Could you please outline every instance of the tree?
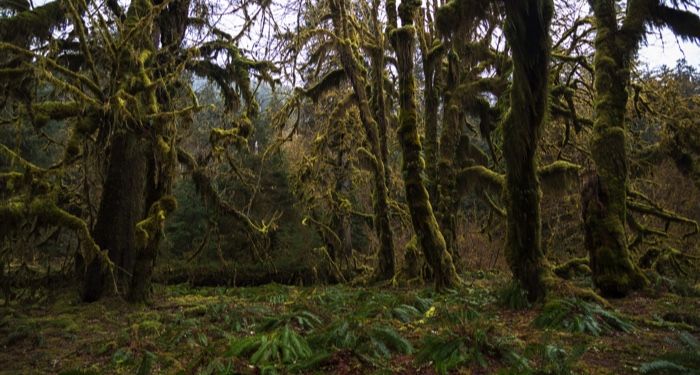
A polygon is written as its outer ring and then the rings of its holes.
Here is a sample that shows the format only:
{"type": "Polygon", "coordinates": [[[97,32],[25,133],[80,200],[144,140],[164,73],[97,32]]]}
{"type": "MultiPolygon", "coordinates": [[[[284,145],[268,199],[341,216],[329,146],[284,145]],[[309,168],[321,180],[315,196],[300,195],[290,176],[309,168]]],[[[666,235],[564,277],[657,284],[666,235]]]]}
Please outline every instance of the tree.
{"type": "MultiPolygon", "coordinates": [[[[439,290],[455,286],[459,280],[450,254],[447,250],[444,238],[434,214],[423,178],[425,162],[421,155],[422,147],[418,132],[418,120],[419,116],[416,103],[416,89],[413,59],[415,51],[415,37],[414,18],[421,1],[411,0],[404,0],[399,6],[399,13],[402,23],[400,28],[394,23],[397,19],[390,17],[390,36],[393,47],[396,53],[399,79],[399,128],[398,132],[403,154],[403,173],[406,195],[414,231],[427,262],[431,266],[436,287],[439,290]]],[[[387,13],[392,14],[394,10],[388,9],[387,13]]],[[[392,2],[388,2],[386,6],[391,6],[392,2]]]]}
{"type": "Polygon", "coordinates": [[[550,45],[549,28],[553,12],[553,4],[551,0],[530,0],[524,1],[506,0],[505,5],[506,18],[504,30],[512,53],[513,67],[513,74],[510,98],[510,109],[503,123],[503,148],[506,167],[505,187],[506,191],[507,230],[506,237],[506,254],[509,265],[515,277],[528,294],[528,299],[532,301],[543,298],[546,292],[546,280],[548,269],[541,245],[540,190],[536,164],[536,152],[541,130],[544,123],[547,109],[550,45]]]}
{"type": "Polygon", "coordinates": [[[385,175],[386,169],[382,156],[382,147],[380,141],[380,129],[376,118],[370,106],[370,99],[367,89],[367,70],[358,58],[355,43],[357,38],[348,19],[347,4],[345,0],[330,0],[330,8],[332,16],[333,27],[338,38],[335,42],[336,48],[340,62],[352,87],[359,113],[360,120],[364,128],[370,153],[370,161],[373,172],[374,185],[375,227],[380,241],[379,258],[379,265],[376,272],[376,279],[385,280],[392,278],[395,273],[395,261],[393,235],[389,215],[388,192],[385,175]]]}
{"type": "MultiPolygon", "coordinates": [[[[151,278],[165,219],[177,206],[170,194],[178,155],[178,127],[188,122],[200,107],[183,72],[188,71],[210,78],[219,85],[229,110],[237,110],[240,100],[234,84],[246,101],[246,109],[233,121],[234,129],[214,129],[212,139],[216,141],[244,138],[250,132],[250,119],[258,111],[250,86],[249,71],[256,70],[262,78],[268,77],[269,64],[256,62],[242,56],[231,36],[208,24],[206,17],[189,17],[191,3],[187,0],[153,4],[148,0],[130,2],[126,12],[115,2],[108,2],[105,9],[101,5],[58,1],[44,5],[41,12],[26,10],[2,21],[3,27],[15,25],[29,33],[51,41],[35,51],[28,48],[30,43],[17,43],[17,34],[3,34],[11,43],[0,43],[0,48],[17,59],[8,61],[9,69],[16,69],[17,63],[38,82],[48,84],[60,101],[48,101],[41,97],[30,97],[23,115],[32,122],[63,121],[71,129],[64,157],[58,168],[80,162],[86,157],[82,145],[95,140],[100,150],[106,150],[104,180],[97,217],[91,236],[84,236],[89,224],[80,219],[71,220],[71,227],[80,228],[82,242],[95,244],[91,253],[84,252],[79,271],[84,271],[82,297],[85,301],[94,301],[104,293],[109,280],[114,279],[114,287],[132,301],[145,301],[149,296],[151,278]],[[212,33],[202,44],[187,47],[183,42],[186,33],[192,27],[212,33]],[[75,31],[55,38],[50,31],[62,24],[67,19],[75,31]],[[221,67],[214,62],[214,56],[227,56],[227,64],[221,67]],[[57,7],[62,17],[42,11],[57,7]],[[107,251],[108,258],[99,256],[103,251],[107,251]]],[[[16,216],[35,216],[43,214],[35,210],[9,211],[16,216]]],[[[60,216],[45,219],[44,225],[61,224],[60,216]]],[[[33,197],[23,197],[28,205],[33,197]]]]}
{"type": "Polygon", "coordinates": [[[628,180],[628,157],[626,141],[625,117],[632,64],[636,52],[645,36],[647,25],[668,26],[678,35],[684,38],[696,40],[700,39],[700,18],[692,12],[678,8],[693,3],[685,0],[673,0],[670,7],[660,0],[640,0],[628,1],[623,24],[618,23],[619,13],[617,2],[610,0],[589,0],[596,19],[595,55],[594,62],[596,99],[595,103],[594,132],[590,147],[596,170],[588,178],[582,192],[582,207],[585,224],[585,244],[589,254],[594,283],[605,296],[625,296],[631,291],[645,287],[649,283],[629,254],[626,235],[628,180]]]}

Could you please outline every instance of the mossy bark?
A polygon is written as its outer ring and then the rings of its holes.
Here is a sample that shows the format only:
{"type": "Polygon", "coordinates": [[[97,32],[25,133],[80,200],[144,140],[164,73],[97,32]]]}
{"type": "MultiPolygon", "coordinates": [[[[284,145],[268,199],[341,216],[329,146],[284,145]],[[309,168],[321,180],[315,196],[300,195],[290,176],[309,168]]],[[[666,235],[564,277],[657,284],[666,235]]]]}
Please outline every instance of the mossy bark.
{"type": "MultiPolygon", "coordinates": [[[[136,260],[135,239],[136,224],[144,218],[147,209],[145,200],[149,170],[146,154],[148,147],[147,142],[130,132],[113,137],[109,150],[109,158],[101,201],[93,231],[93,237],[100,248],[108,251],[108,256],[115,266],[115,278],[120,291],[129,290],[131,275],[136,260]]],[[[82,299],[87,302],[95,301],[101,297],[108,284],[106,270],[99,259],[94,259],[87,267],[83,278],[82,299]]]]}
{"type": "Polygon", "coordinates": [[[505,34],[512,51],[513,71],[511,94],[511,108],[505,119],[503,131],[504,135],[503,146],[506,169],[506,208],[507,216],[506,257],[514,276],[527,292],[529,301],[542,300],[546,294],[546,282],[548,269],[541,244],[540,189],[536,165],[536,153],[541,129],[545,120],[548,91],[548,73],[550,50],[549,28],[553,11],[552,0],[507,0],[505,4],[506,15],[505,34]]]}
{"type": "Polygon", "coordinates": [[[442,64],[443,48],[432,48],[435,41],[432,35],[424,30],[421,45],[422,65],[424,77],[424,86],[423,90],[424,104],[424,120],[425,140],[424,149],[426,162],[427,188],[433,206],[437,207],[438,203],[438,166],[439,162],[438,157],[439,152],[438,131],[438,116],[441,80],[443,71],[441,64],[442,64]]]}
{"type": "Polygon", "coordinates": [[[460,79],[458,57],[452,52],[448,57],[448,70],[444,95],[445,101],[442,131],[440,137],[440,142],[438,166],[440,173],[436,176],[438,184],[437,192],[439,193],[437,215],[440,227],[446,242],[447,251],[455,258],[456,252],[454,248],[456,240],[456,214],[458,210],[459,198],[456,191],[457,177],[456,166],[458,145],[461,135],[460,124],[462,108],[460,98],[456,96],[456,89],[460,79]]]}
{"type": "Polygon", "coordinates": [[[380,26],[381,24],[379,17],[379,1],[373,1],[372,15],[374,24],[374,31],[377,45],[372,47],[371,56],[371,75],[372,91],[371,102],[376,120],[379,140],[379,145],[381,152],[381,159],[384,166],[385,186],[391,186],[391,173],[388,160],[388,140],[389,118],[385,88],[385,71],[386,63],[384,46],[385,42],[384,36],[380,26]]]}
{"type": "Polygon", "coordinates": [[[418,133],[418,112],[416,102],[416,88],[413,59],[415,44],[415,31],[413,25],[413,18],[416,7],[421,4],[413,1],[404,1],[399,8],[403,26],[392,31],[391,40],[397,56],[399,83],[399,100],[400,108],[398,137],[403,151],[403,162],[402,167],[407,201],[411,215],[413,227],[427,261],[432,269],[436,288],[440,290],[455,286],[459,279],[433,211],[423,177],[425,163],[421,155],[422,147],[418,133]]]}
{"type": "MultiPolygon", "coordinates": [[[[174,209],[174,205],[166,204],[164,198],[170,194],[173,181],[176,151],[174,143],[175,125],[170,116],[157,116],[176,109],[171,99],[178,93],[152,83],[172,74],[174,54],[163,54],[155,57],[159,40],[163,47],[174,51],[180,46],[187,23],[188,0],[176,0],[155,19],[151,20],[152,3],[147,0],[138,0],[131,3],[124,22],[127,31],[123,37],[127,43],[119,53],[126,78],[119,81],[119,89],[136,98],[132,106],[126,106],[122,109],[129,112],[129,116],[122,116],[110,123],[103,124],[99,139],[108,141],[108,162],[101,200],[93,235],[100,248],[105,249],[115,266],[114,276],[119,292],[132,302],[143,302],[149,298],[152,274],[162,233],[160,226],[167,210],[156,209],[162,205],[174,209]],[[142,233],[147,233],[144,241],[142,233]]],[[[107,276],[103,267],[94,261],[87,266],[83,281],[82,297],[84,301],[95,301],[104,293],[107,276]]]]}
{"type": "Polygon", "coordinates": [[[596,97],[593,134],[590,146],[591,154],[596,168],[594,174],[588,178],[582,192],[582,210],[585,232],[585,245],[588,251],[594,284],[607,296],[623,296],[646,285],[647,280],[632,260],[628,249],[625,227],[628,168],[624,121],[628,96],[626,88],[630,78],[630,62],[637,47],[640,30],[635,35],[633,27],[642,15],[629,13],[622,28],[618,27],[617,17],[614,1],[606,0],[591,1],[596,18],[597,32],[595,42],[596,51],[594,60],[596,97]]]}
{"type": "Polygon", "coordinates": [[[329,247],[329,252],[333,261],[337,263],[342,273],[348,271],[353,249],[352,238],[352,222],[348,211],[344,206],[344,200],[346,200],[351,196],[352,184],[350,173],[352,169],[352,163],[349,158],[345,140],[347,135],[345,124],[340,121],[337,128],[333,132],[333,143],[332,147],[336,152],[336,158],[333,170],[335,192],[333,194],[333,198],[335,207],[332,214],[331,223],[332,230],[336,233],[339,243],[333,244],[329,247]]]}
{"type": "Polygon", "coordinates": [[[389,218],[388,193],[385,176],[385,166],[382,160],[378,124],[371,109],[367,91],[366,72],[363,66],[358,60],[356,53],[353,49],[352,38],[357,38],[348,30],[347,19],[347,12],[345,0],[331,0],[330,5],[335,32],[340,38],[336,44],[341,64],[345,70],[355,94],[361,122],[364,128],[368,145],[373,156],[372,165],[374,189],[374,224],[380,243],[378,266],[375,275],[376,280],[386,280],[392,278],[395,273],[395,262],[393,238],[393,232],[389,218]]]}

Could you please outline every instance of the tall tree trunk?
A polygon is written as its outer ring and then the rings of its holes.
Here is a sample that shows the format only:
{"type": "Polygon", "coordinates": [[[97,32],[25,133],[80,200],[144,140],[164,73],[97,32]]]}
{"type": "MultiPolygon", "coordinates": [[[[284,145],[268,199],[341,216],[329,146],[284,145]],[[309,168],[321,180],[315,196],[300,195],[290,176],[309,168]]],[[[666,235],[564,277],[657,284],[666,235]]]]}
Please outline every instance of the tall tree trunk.
{"type": "Polygon", "coordinates": [[[548,91],[548,74],[550,50],[549,28],[553,11],[553,0],[505,0],[506,17],[505,34],[512,52],[513,74],[511,93],[511,107],[504,123],[503,149],[506,168],[506,203],[507,219],[506,252],[508,263],[515,277],[527,292],[529,301],[541,300],[546,294],[545,280],[548,269],[541,244],[540,189],[536,166],[536,154],[540,131],[545,119],[548,91]]]}
{"type": "Polygon", "coordinates": [[[458,210],[459,199],[456,195],[456,170],[457,148],[460,138],[461,102],[455,92],[460,80],[458,57],[452,51],[448,56],[448,70],[444,95],[443,127],[440,137],[440,144],[438,166],[440,172],[437,177],[439,197],[437,208],[439,224],[445,239],[447,251],[455,258],[456,253],[454,248],[456,236],[456,230],[455,215],[458,210]]]}
{"type": "Polygon", "coordinates": [[[586,183],[582,195],[582,208],[585,230],[585,246],[589,252],[594,284],[600,289],[603,295],[614,296],[623,296],[633,290],[644,287],[648,283],[636,265],[632,262],[627,245],[625,226],[626,220],[626,201],[628,170],[624,121],[628,97],[626,87],[630,78],[631,47],[635,44],[623,43],[623,34],[618,30],[614,0],[598,0],[592,2],[596,18],[597,33],[595,41],[596,49],[594,63],[596,95],[593,136],[590,147],[596,170],[586,183]]]}
{"type": "Polygon", "coordinates": [[[350,261],[352,257],[352,224],[349,212],[342,208],[342,200],[346,200],[350,198],[352,186],[352,181],[349,174],[352,168],[351,162],[348,157],[348,151],[345,145],[346,129],[343,123],[339,123],[337,128],[333,133],[334,136],[333,149],[337,150],[336,161],[334,166],[335,192],[333,198],[336,208],[332,215],[331,227],[337,235],[340,242],[333,250],[333,260],[338,263],[339,268],[343,272],[348,272],[350,261]]]}
{"type": "Polygon", "coordinates": [[[432,28],[432,16],[428,9],[421,9],[419,18],[421,25],[417,30],[424,77],[423,97],[424,101],[424,126],[425,136],[424,149],[426,164],[426,174],[427,178],[426,185],[433,207],[438,207],[439,196],[438,191],[438,157],[439,151],[438,132],[439,88],[443,71],[442,64],[445,48],[434,46],[438,39],[433,36],[435,32],[432,28]]]}
{"type": "MultiPolygon", "coordinates": [[[[148,183],[145,198],[148,216],[137,224],[138,234],[146,238],[137,238],[138,250],[134,265],[127,299],[132,302],[144,302],[150,298],[152,276],[155,266],[161,239],[164,219],[176,208],[176,202],[171,195],[176,163],[176,125],[172,118],[154,122],[149,142],[150,148],[147,155],[149,166],[148,183]]],[[[156,21],[153,36],[156,40],[154,44],[157,48],[159,40],[161,50],[167,50],[171,52],[158,55],[159,60],[155,72],[156,78],[168,77],[176,63],[172,60],[181,46],[187,28],[190,0],[173,0],[159,15],[156,21]]],[[[154,109],[162,112],[176,110],[171,99],[178,96],[177,88],[166,87],[158,89],[154,94],[157,103],[154,109]]],[[[153,4],[160,4],[158,0],[153,4]]]]}
{"type": "Polygon", "coordinates": [[[372,96],[371,101],[378,128],[379,141],[381,152],[381,158],[384,165],[385,184],[387,187],[391,186],[391,172],[389,167],[388,154],[388,143],[389,115],[386,102],[386,95],[384,87],[385,70],[384,41],[383,33],[380,27],[380,23],[378,14],[380,1],[373,0],[372,13],[377,44],[373,49],[371,53],[372,96]]]}
{"type": "MultiPolygon", "coordinates": [[[[128,290],[132,272],[136,259],[135,231],[137,223],[143,219],[147,208],[145,199],[149,169],[146,154],[148,150],[147,142],[132,132],[126,132],[113,137],[109,150],[109,158],[100,206],[93,231],[93,237],[101,249],[108,251],[108,256],[114,264],[114,276],[120,292],[128,290]]],[[[95,301],[102,296],[111,276],[106,274],[107,270],[102,267],[100,259],[95,259],[88,265],[83,281],[82,299],[87,302],[95,301]]]]}
{"type": "Polygon", "coordinates": [[[393,239],[393,233],[389,218],[388,193],[385,176],[385,168],[381,155],[381,149],[378,132],[378,126],[370,107],[366,86],[366,72],[358,61],[351,43],[353,35],[349,32],[346,17],[345,0],[330,0],[333,24],[336,33],[340,38],[336,43],[341,63],[350,81],[357,100],[358,109],[372,157],[372,162],[374,189],[374,224],[380,243],[378,267],[375,276],[377,280],[386,280],[392,278],[395,273],[395,263],[393,239]]]}
{"type": "Polygon", "coordinates": [[[425,166],[421,156],[422,147],[418,134],[418,112],[416,102],[416,85],[414,75],[414,65],[413,60],[415,44],[415,30],[413,26],[413,19],[416,10],[421,2],[409,1],[402,2],[399,8],[402,22],[402,27],[394,29],[391,33],[391,39],[397,56],[399,83],[399,100],[400,108],[398,137],[403,151],[403,170],[406,195],[414,230],[426,258],[433,271],[435,283],[438,290],[453,287],[458,283],[458,277],[433,211],[423,178],[425,166]]]}

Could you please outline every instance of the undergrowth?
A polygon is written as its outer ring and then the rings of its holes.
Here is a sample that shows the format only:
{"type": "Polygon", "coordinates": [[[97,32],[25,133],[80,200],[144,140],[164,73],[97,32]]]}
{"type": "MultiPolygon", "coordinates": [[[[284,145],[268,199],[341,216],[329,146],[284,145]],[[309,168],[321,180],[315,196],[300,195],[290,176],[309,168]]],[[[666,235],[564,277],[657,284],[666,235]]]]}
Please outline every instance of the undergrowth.
{"type": "MultiPolygon", "coordinates": [[[[64,300],[48,314],[32,317],[25,312],[7,310],[0,324],[3,350],[13,353],[47,353],[36,372],[76,374],[108,373],[123,374],[205,374],[438,373],[548,374],[557,375],[599,373],[598,369],[589,367],[587,356],[616,355],[617,346],[633,341],[654,340],[653,336],[645,336],[648,328],[636,330],[633,335],[619,335],[614,332],[631,332],[634,327],[620,314],[592,303],[570,298],[549,301],[543,306],[527,306],[520,287],[497,280],[479,279],[455,291],[439,295],[430,289],[385,289],[338,286],[302,288],[272,284],[254,288],[192,288],[185,286],[168,287],[160,291],[161,297],[150,307],[120,308],[107,302],[87,306],[64,300]],[[66,350],[61,346],[72,347],[70,356],[56,354],[66,350]]],[[[692,334],[684,334],[672,344],[678,349],[668,353],[646,352],[645,357],[630,349],[636,357],[626,362],[649,374],[679,373],[694,374],[698,366],[698,345],[692,334]],[[657,359],[639,366],[637,357],[657,359]]],[[[677,300],[669,299],[667,308],[648,314],[654,316],[677,308],[677,300]]],[[[609,362],[624,373],[632,371],[627,365],[609,362]]]]}
{"type": "Polygon", "coordinates": [[[615,331],[631,332],[635,327],[628,321],[614,312],[605,309],[597,304],[574,298],[566,298],[564,299],[554,299],[547,302],[544,306],[540,315],[535,319],[533,323],[535,327],[545,329],[549,328],[578,333],[585,333],[597,336],[615,331]]]}

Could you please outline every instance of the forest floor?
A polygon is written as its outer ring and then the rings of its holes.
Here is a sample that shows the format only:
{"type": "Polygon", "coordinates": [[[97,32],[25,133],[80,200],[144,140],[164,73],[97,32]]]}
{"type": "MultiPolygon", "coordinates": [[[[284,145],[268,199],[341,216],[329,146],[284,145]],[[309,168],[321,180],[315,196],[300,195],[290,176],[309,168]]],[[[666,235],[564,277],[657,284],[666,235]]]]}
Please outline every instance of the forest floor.
{"type": "Polygon", "coordinates": [[[643,364],[674,352],[680,352],[698,336],[700,297],[683,297],[660,290],[650,291],[611,301],[607,309],[569,298],[548,305],[526,308],[516,289],[508,286],[505,275],[483,274],[465,276],[465,285],[452,293],[436,294],[428,288],[322,286],[298,287],[275,284],[245,288],[192,288],[186,285],[157,286],[151,305],[132,306],[112,297],[92,304],[78,303],[73,291],[54,292],[47,303],[0,306],[0,374],[64,373],[68,374],[229,373],[318,373],[351,374],[378,373],[432,374],[444,372],[466,374],[514,374],[545,373],[634,374],[645,368],[643,364]]]}

